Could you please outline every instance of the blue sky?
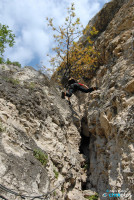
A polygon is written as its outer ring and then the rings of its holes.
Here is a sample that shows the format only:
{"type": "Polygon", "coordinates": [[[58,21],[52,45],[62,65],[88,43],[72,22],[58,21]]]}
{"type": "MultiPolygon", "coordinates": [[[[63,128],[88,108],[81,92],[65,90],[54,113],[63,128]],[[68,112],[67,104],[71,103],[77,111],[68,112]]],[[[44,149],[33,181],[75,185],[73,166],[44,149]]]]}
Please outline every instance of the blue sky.
{"type": "Polygon", "coordinates": [[[66,8],[70,6],[73,1],[75,4],[75,12],[77,17],[80,17],[80,20],[84,27],[85,27],[91,18],[103,7],[105,3],[109,2],[111,0],[0,0],[0,23],[8,25],[13,32],[16,36],[15,40],[16,42],[14,47],[6,49],[4,56],[5,59],[8,58],[12,61],[16,61],[20,62],[22,66],[31,66],[36,67],[36,64],[40,65],[43,63],[46,67],[50,67],[47,55],[48,53],[51,54],[51,49],[54,44],[53,36],[53,32],[48,28],[47,24],[46,17],[50,17],[54,18],[54,21],[57,26],[64,24],[64,19],[67,12],[66,8]]]}

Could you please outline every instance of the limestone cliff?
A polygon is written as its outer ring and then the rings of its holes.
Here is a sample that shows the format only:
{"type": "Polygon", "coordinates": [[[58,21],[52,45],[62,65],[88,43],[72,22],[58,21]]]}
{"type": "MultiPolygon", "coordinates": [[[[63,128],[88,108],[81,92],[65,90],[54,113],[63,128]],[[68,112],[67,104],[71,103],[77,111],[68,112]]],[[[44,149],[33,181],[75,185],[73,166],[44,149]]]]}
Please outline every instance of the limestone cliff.
{"type": "MultiPolygon", "coordinates": [[[[60,94],[56,88],[50,84],[48,79],[43,75],[31,68],[18,69],[11,66],[5,66],[1,66],[0,79],[0,130],[1,138],[0,147],[1,151],[0,156],[1,167],[0,176],[0,183],[10,189],[17,192],[21,195],[30,196],[40,196],[49,192],[50,192],[50,199],[65,199],[69,191],[73,188],[80,192],[81,189],[81,181],[85,171],[80,166],[84,159],[82,157],[79,153],[80,134],[75,124],[79,123],[78,118],[74,116],[67,103],[60,98],[60,94]],[[36,157],[36,153],[46,155],[46,157],[36,157]],[[46,166],[42,166],[41,161],[46,158],[46,166]],[[58,186],[57,190],[53,192],[51,191],[58,186]]],[[[5,191],[1,190],[3,196],[9,199],[21,199],[21,197],[17,197],[5,191]]],[[[79,195],[82,196],[81,192],[79,195]]]]}
{"type": "Polygon", "coordinates": [[[91,79],[89,86],[98,86],[100,89],[90,94],[83,94],[79,93],[71,97],[71,106],[67,101],[60,98],[60,91],[58,87],[49,81],[46,76],[29,67],[21,69],[17,67],[4,65],[0,65],[0,170],[0,198],[9,200],[32,199],[69,200],[81,200],[97,198],[96,191],[99,195],[98,199],[110,199],[111,191],[116,194],[122,194],[120,199],[125,199],[132,200],[134,187],[134,149],[133,145],[134,121],[134,51],[133,34],[134,28],[133,24],[134,18],[134,0],[114,0],[104,6],[104,7],[88,24],[94,25],[98,28],[99,32],[95,42],[96,48],[100,50],[102,60],[95,77],[91,79]]]}
{"type": "Polygon", "coordinates": [[[100,31],[95,43],[96,47],[101,53],[101,65],[95,77],[91,81],[90,85],[97,85],[100,89],[95,93],[90,95],[86,105],[85,114],[87,120],[87,124],[90,135],[89,136],[89,168],[86,186],[87,189],[96,188],[103,200],[102,196],[105,192],[108,198],[109,193],[106,193],[106,189],[124,193],[124,197],[122,199],[133,199],[134,181],[134,139],[134,95],[133,97],[134,91],[134,0],[123,0],[121,1],[112,1],[105,6],[89,23],[89,24],[97,27],[99,31],[100,31]]]}

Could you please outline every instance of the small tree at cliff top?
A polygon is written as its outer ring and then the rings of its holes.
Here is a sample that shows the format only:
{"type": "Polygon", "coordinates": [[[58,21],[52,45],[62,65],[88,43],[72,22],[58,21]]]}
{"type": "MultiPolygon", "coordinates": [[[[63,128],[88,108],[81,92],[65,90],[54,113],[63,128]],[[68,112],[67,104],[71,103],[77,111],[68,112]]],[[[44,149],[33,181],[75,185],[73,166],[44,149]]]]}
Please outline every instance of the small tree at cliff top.
{"type": "MultiPolygon", "coordinates": [[[[54,34],[55,41],[57,45],[53,50],[56,54],[55,56],[51,58],[50,62],[56,70],[58,72],[62,72],[62,76],[66,76],[70,77],[72,76],[76,78],[79,78],[87,72],[91,67],[95,67],[95,65],[97,61],[97,54],[98,54],[95,50],[93,46],[93,42],[91,40],[90,36],[87,38],[88,44],[89,45],[84,46],[82,42],[76,42],[80,37],[86,34],[89,29],[88,25],[83,31],[83,27],[80,22],[80,19],[76,17],[74,10],[75,10],[74,5],[74,3],[72,3],[70,8],[67,9],[68,15],[65,19],[65,21],[64,25],[58,27],[57,29],[53,24],[53,19],[51,18],[47,18],[48,22],[48,25],[58,34],[54,34]]],[[[92,35],[92,36],[98,33],[94,27],[91,28],[90,35],[92,35]]]]}
{"type": "Polygon", "coordinates": [[[2,59],[3,55],[4,51],[5,53],[5,49],[7,44],[11,47],[13,46],[15,42],[14,41],[15,36],[9,28],[8,26],[4,25],[3,26],[0,22],[0,56],[1,56],[0,58],[2,61],[3,57],[2,59]]]}

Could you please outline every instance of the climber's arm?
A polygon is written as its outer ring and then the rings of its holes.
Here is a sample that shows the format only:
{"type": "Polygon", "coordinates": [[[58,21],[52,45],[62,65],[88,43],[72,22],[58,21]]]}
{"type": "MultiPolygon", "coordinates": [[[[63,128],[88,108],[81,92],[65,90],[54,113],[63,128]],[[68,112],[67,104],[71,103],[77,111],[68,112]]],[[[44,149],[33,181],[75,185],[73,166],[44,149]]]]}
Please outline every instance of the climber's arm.
{"type": "Polygon", "coordinates": [[[87,89],[89,89],[88,86],[87,86],[83,84],[83,87],[87,89]]]}

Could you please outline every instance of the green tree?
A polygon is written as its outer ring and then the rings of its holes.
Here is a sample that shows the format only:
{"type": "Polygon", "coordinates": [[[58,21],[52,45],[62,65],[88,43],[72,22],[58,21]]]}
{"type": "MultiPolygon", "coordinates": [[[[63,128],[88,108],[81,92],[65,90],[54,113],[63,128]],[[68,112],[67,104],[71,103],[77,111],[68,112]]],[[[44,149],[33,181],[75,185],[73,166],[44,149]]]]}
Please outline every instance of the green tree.
{"type": "Polygon", "coordinates": [[[12,32],[7,25],[2,25],[0,22],[0,55],[3,56],[3,54],[5,51],[6,46],[7,44],[11,47],[14,45],[15,41],[14,40],[15,36],[12,32]]]}
{"type": "MultiPolygon", "coordinates": [[[[58,71],[64,71],[64,77],[66,74],[69,78],[69,76],[74,76],[77,78],[81,75],[85,73],[85,69],[86,69],[92,66],[93,67],[97,61],[97,53],[94,48],[90,36],[87,38],[88,44],[86,48],[82,43],[78,42],[76,42],[80,37],[86,34],[89,29],[89,25],[84,29],[80,22],[80,19],[76,17],[74,10],[75,10],[74,5],[74,3],[72,3],[70,8],[67,9],[67,13],[68,13],[67,17],[65,19],[64,25],[60,26],[57,28],[54,26],[52,18],[47,18],[48,22],[48,25],[57,33],[53,35],[55,39],[56,44],[57,46],[52,50],[55,52],[55,56],[51,58],[50,62],[55,70],[58,71]]],[[[92,36],[98,33],[94,27],[91,30],[90,35],[92,36]]]]}

